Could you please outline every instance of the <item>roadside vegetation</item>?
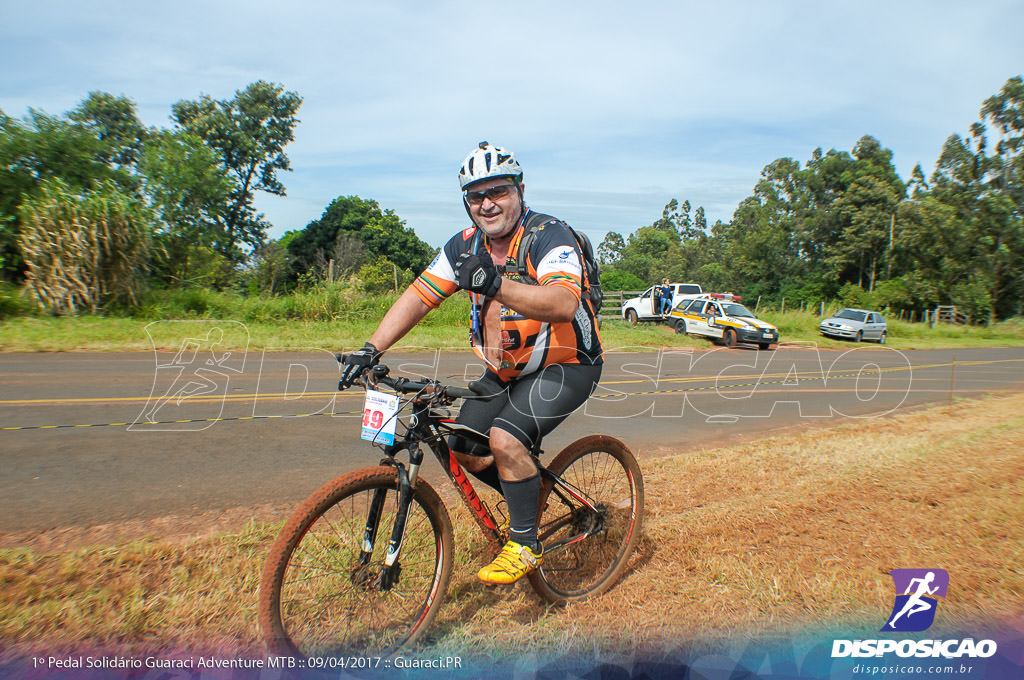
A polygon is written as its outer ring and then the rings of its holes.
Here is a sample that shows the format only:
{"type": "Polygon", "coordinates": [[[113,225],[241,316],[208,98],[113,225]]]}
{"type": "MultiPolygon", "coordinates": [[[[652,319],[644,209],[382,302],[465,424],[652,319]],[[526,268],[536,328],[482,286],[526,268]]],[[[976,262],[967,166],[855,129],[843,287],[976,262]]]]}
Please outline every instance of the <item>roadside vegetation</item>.
{"type": "MultiPolygon", "coordinates": [[[[130,98],[93,91],[73,110],[57,116],[33,109],[19,119],[0,111],[0,350],[149,349],[145,325],[161,319],[220,319],[245,323],[257,347],[360,346],[389,303],[437,254],[398,214],[370,199],[340,194],[304,225],[293,225],[279,238],[268,237],[274,227],[254,206],[258,193],[284,196],[290,161],[285,152],[299,124],[300,95],[276,83],[256,81],[223,100],[204,95],[172,105],[169,129],[144,126],[130,98]]],[[[918,165],[909,179],[898,176],[891,149],[866,134],[849,151],[814,149],[806,162],[781,157],[765,166],[751,195],[741,201],[728,222],[709,223],[701,206],[673,198],[648,226],[629,225],[595,240],[605,291],[640,290],[661,279],[698,282],[706,290],[741,294],[746,305],[764,310],[854,306],[885,312],[894,347],[1017,343],[1024,309],[1024,129],[1024,79],[1017,74],[981,104],[978,120],[946,139],[930,176],[918,165]],[[898,320],[919,319],[939,305],[955,305],[978,329],[927,328],[898,320]]],[[[458,298],[408,338],[410,345],[449,346],[462,343],[466,302],[458,298]]],[[[609,319],[604,332],[608,347],[700,345],[654,326],[626,329],[609,319]]],[[[826,342],[816,336],[813,314],[765,314],[781,326],[784,340],[826,342]]]]}
{"type": "MultiPolygon", "coordinates": [[[[483,546],[469,516],[458,503],[450,503],[459,553],[446,604],[418,656],[455,655],[489,659],[594,654],[604,658],[639,652],[653,656],[699,650],[718,641],[739,644],[752,637],[839,633],[853,637],[874,635],[892,606],[893,586],[886,572],[909,565],[935,565],[951,573],[951,595],[941,603],[932,635],[1021,621],[1024,611],[1024,451],[1024,394],[952,403],[915,412],[723,448],[668,451],[642,459],[647,493],[643,538],[626,577],[604,597],[559,609],[543,605],[525,582],[509,590],[488,590],[474,580],[483,546]]],[[[241,508],[214,534],[209,526],[172,518],[78,530],[69,529],[0,538],[0,646],[8,655],[79,650],[124,654],[177,653],[264,654],[256,626],[255,602],[262,561],[289,508],[241,508]]]]}
{"type": "MultiPolygon", "coordinates": [[[[154,349],[178,349],[182,337],[183,324],[154,322],[183,321],[231,321],[243,324],[249,335],[226,338],[226,346],[247,340],[249,349],[302,349],[314,347],[333,350],[361,346],[398,295],[393,293],[376,295],[360,292],[351,284],[338,283],[280,296],[256,296],[205,289],[153,292],[140,297],[140,304],[115,315],[56,316],[36,313],[9,287],[6,299],[0,288],[0,303],[20,312],[0,320],[0,351],[44,352],[61,351],[148,351],[154,349]]],[[[1024,319],[1018,317],[980,326],[902,322],[888,317],[888,346],[900,349],[1024,345],[1024,319]]],[[[402,346],[468,349],[469,300],[459,293],[443,303],[403,340],[402,346]]],[[[661,347],[710,347],[707,340],[676,335],[669,326],[658,323],[643,323],[633,326],[614,316],[606,315],[600,328],[606,349],[624,351],[657,349],[661,347]]],[[[812,306],[813,311],[761,308],[757,315],[779,327],[783,343],[814,343],[819,347],[842,348],[852,343],[826,338],[818,333],[820,307],[812,306]]],[[[837,308],[836,303],[826,307],[826,315],[837,308]]]]}

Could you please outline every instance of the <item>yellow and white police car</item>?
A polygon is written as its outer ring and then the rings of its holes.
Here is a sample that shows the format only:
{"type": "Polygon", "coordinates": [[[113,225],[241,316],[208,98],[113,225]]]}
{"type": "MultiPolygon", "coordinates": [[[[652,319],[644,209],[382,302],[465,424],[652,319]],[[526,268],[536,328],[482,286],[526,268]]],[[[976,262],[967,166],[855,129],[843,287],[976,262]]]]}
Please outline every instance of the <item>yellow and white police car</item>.
{"type": "Polygon", "coordinates": [[[716,344],[733,347],[738,343],[747,343],[756,344],[762,350],[768,349],[779,341],[779,333],[777,327],[758,318],[739,302],[740,297],[729,294],[705,294],[696,299],[684,301],[675,307],[666,320],[678,333],[706,337],[716,344]]]}

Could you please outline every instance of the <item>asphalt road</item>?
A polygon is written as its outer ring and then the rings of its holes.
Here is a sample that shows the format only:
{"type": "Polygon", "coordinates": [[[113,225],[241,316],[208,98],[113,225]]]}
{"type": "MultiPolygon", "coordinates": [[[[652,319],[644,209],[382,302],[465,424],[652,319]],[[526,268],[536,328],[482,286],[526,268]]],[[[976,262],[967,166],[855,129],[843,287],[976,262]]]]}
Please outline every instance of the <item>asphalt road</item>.
{"type": "MultiPolygon", "coordinates": [[[[335,391],[338,370],[328,351],[276,353],[246,352],[219,353],[201,340],[183,344],[180,353],[136,353],[0,354],[0,532],[33,531],[299,501],[331,477],[378,460],[377,451],[359,439],[362,393],[335,391]]],[[[906,351],[852,344],[845,352],[793,346],[763,353],[750,348],[609,354],[602,382],[594,397],[551,436],[544,447],[552,453],[584,433],[605,432],[622,438],[640,457],[693,451],[728,442],[757,439],[774,432],[884,416],[909,408],[995,392],[1024,390],[1024,348],[906,351]]],[[[461,383],[480,374],[481,362],[469,353],[388,353],[391,369],[461,383]]],[[[427,477],[442,475],[435,464],[426,470],[427,477]]]]}

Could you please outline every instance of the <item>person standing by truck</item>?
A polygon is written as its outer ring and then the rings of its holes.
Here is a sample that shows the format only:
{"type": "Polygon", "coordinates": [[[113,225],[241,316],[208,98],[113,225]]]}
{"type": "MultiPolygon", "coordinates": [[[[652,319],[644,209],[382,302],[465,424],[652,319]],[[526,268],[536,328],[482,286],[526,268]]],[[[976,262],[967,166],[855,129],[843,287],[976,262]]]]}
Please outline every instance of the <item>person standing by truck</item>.
{"type": "Polygon", "coordinates": [[[671,311],[673,297],[671,285],[668,278],[664,278],[661,285],[657,289],[657,294],[658,304],[657,313],[664,317],[671,311]]]}

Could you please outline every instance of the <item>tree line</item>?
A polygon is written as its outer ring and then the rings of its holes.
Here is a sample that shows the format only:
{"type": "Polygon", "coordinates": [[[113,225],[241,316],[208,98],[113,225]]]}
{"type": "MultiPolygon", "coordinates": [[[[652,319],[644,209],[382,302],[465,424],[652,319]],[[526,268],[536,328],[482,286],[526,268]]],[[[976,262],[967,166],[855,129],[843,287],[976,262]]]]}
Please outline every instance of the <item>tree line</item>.
{"type": "Polygon", "coordinates": [[[61,313],[98,312],[112,305],[134,305],[144,289],[198,286],[275,294],[326,276],[326,262],[338,261],[331,273],[340,278],[362,272],[363,287],[391,288],[397,277],[405,281],[429,262],[433,252],[391,210],[383,210],[375,201],[341,196],[329,205],[321,218],[277,241],[266,239],[270,223],[253,207],[257,192],[285,196],[282,174],[291,170],[285,148],[294,138],[302,97],[278,84],[258,80],[223,101],[205,95],[173,104],[170,128],[145,127],[139,119],[135,103],[128,98],[95,91],[70,112],[55,116],[34,109],[18,120],[0,111],[0,279],[26,288],[41,306],[61,313]]]}
{"type": "MultiPolygon", "coordinates": [[[[302,97],[278,84],[258,80],[223,101],[205,95],[173,104],[170,129],[147,127],[140,123],[133,100],[95,91],[73,110],[57,117],[34,109],[18,120],[0,111],[0,279],[27,289],[41,306],[59,312],[101,311],[113,305],[135,305],[146,289],[206,287],[274,295],[338,280],[372,293],[406,285],[435,254],[394,212],[360,196],[337,196],[318,218],[276,240],[267,240],[268,222],[253,206],[257,191],[285,196],[282,174],[291,170],[285,148],[294,138],[302,97]]],[[[740,292],[747,297],[810,303],[836,299],[850,305],[922,311],[940,304],[954,304],[980,322],[1020,315],[1024,288],[1024,81],[1017,75],[985,102],[967,135],[950,135],[929,178],[918,164],[907,182],[894,170],[891,152],[872,136],[863,136],[850,152],[816,149],[805,163],[782,157],[765,166],[751,196],[741,201],[730,221],[708,225],[703,208],[673,199],[654,222],[625,236],[610,231],[598,247],[607,290],[641,289],[663,278],[700,283],[705,289],[740,292]]]]}
{"type": "Polygon", "coordinates": [[[708,227],[702,209],[672,199],[658,220],[626,236],[611,231],[597,249],[603,264],[603,282],[608,289],[642,289],[663,278],[701,283],[705,289],[742,292],[746,298],[813,303],[835,299],[858,306],[922,311],[941,304],[955,304],[975,320],[985,322],[1021,314],[1024,295],[1024,81],[1017,75],[983,103],[979,117],[965,137],[955,133],[946,140],[930,178],[917,164],[909,181],[903,181],[892,164],[892,153],[873,137],[863,136],[850,152],[816,149],[805,163],[782,157],[765,166],[752,194],[740,203],[729,222],[708,227]]]}

